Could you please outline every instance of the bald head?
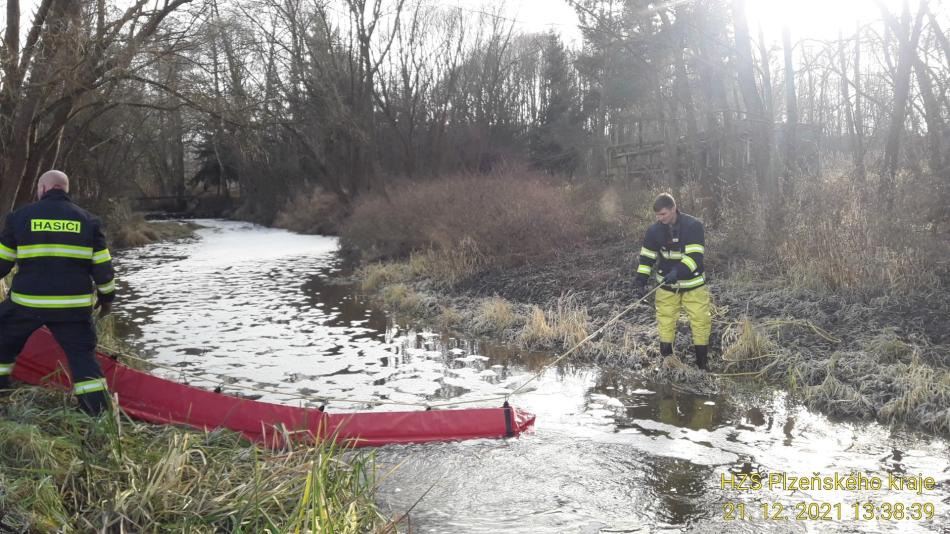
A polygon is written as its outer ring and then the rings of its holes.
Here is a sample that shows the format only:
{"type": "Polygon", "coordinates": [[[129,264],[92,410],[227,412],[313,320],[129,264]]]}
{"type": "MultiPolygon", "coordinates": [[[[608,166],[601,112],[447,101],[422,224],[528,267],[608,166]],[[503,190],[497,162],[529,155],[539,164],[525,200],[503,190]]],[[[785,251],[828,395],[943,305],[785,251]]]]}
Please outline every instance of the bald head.
{"type": "Polygon", "coordinates": [[[40,176],[37,186],[37,196],[40,198],[52,189],[60,189],[68,193],[69,189],[69,180],[66,174],[57,170],[50,170],[40,176]]]}

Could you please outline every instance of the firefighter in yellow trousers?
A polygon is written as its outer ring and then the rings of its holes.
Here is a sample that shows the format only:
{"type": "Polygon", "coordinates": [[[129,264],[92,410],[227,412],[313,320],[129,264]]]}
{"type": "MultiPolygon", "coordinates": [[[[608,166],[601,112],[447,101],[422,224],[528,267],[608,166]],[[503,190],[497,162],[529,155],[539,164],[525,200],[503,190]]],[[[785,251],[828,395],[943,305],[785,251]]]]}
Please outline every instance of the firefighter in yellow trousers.
{"type": "Polygon", "coordinates": [[[640,251],[636,286],[638,295],[646,294],[651,283],[661,285],[656,292],[656,309],[660,343],[660,352],[662,356],[672,355],[678,317],[681,309],[685,310],[690,322],[697,366],[708,371],[708,345],[711,329],[710,296],[705,281],[703,259],[705,254],[704,229],[701,221],[678,210],[674,198],[665,192],[654,200],[654,210],[657,221],[647,231],[640,251]]]}

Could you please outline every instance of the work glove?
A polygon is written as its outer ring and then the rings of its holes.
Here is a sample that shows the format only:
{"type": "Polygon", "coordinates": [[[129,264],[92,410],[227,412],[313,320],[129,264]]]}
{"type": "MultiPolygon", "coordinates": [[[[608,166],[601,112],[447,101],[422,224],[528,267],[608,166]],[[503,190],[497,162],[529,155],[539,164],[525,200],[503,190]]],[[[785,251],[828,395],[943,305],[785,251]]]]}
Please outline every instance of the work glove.
{"type": "Polygon", "coordinates": [[[112,302],[105,302],[100,300],[96,302],[95,308],[99,310],[99,318],[104,317],[110,314],[112,310],[112,302]]]}
{"type": "Polygon", "coordinates": [[[674,284],[678,279],[678,272],[674,267],[670,272],[665,275],[663,279],[663,283],[669,285],[674,284]]]}

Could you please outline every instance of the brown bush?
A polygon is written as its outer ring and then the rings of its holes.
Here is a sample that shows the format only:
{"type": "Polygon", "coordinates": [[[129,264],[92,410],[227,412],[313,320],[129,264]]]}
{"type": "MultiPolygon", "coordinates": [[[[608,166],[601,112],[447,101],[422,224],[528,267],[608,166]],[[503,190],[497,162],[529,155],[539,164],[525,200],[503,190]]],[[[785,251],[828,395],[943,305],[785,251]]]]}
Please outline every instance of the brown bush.
{"type": "Polygon", "coordinates": [[[939,285],[939,277],[933,266],[934,260],[947,254],[930,233],[910,230],[925,226],[927,213],[920,210],[899,210],[890,217],[871,200],[864,200],[852,189],[851,181],[844,176],[804,184],[789,211],[790,215],[785,228],[785,237],[777,243],[777,254],[786,275],[793,285],[826,292],[842,291],[867,295],[873,295],[924,288],[933,288],[939,285]]]}
{"type": "Polygon", "coordinates": [[[292,196],[274,218],[274,226],[296,232],[306,234],[336,235],[339,231],[340,224],[345,214],[345,208],[337,197],[319,187],[315,187],[310,192],[292,196]]]}
{"type": "Polygon", "coordinates": [[[406,184],[386,197],[378,196],[362,200],[342,228],[341,236],[343,248],[360,252],[364,259],[403,257],[414,251],[430,251],[451,252],[464,242],[468,248],[475,247],[478,255],[493,263],[518,262],[576,244],[584,238],[579,211],[571,202],[565,188],[546,181],[539,176],[509,171],[489,176],[458,176],[430,182],[406,184]]]}
{"type": "Polygon", "coordinates": [[[654,198],[660,191],[647,189],[626,183],[584,183],[571,188],[571,200],[578,207],[582,217],[581,221],[586,235],[594,242],[604,242],[629,239],[641,239],[646,230],[654,220],[652,204],[654,198]]]}

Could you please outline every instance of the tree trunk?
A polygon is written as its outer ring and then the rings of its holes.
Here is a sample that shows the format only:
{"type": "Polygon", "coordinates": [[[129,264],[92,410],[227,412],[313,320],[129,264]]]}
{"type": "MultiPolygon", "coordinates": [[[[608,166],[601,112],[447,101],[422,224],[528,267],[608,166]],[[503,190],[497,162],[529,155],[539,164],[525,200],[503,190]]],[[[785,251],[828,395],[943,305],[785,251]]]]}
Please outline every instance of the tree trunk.
{"type": "Polygon", "coordinates": [[[791,197],[793,180],[798,171],[798,152],[797,147],[798,141],[797,137],[798,109],[795,82],[795,73],[793,61],[793,52],[790,31],[787,25],[782,28],[785,69],[785,92],[786,114],[785,143],[785,169],[782,187],[782,196],[786,201],[791,197]]]}
{"type": "MultiPolygon", "coordinates": [[[[838,57],[840,73],[840,91],[842,99],[852,158],[855,169],[855,176],[859,184],[864,184],[866,178],[863,160],[863,142],[860,133],[857,129],[856,114],[851,104],[849,80],[847,74],[847,66],[845,54],[845,42],[839,30],[839,42],[838,57]]],[[[860,49],[859,44],[855,49],[860,49]]]]}
{"type": "Polygon", "coordinates": [[[768,50],[765,44],[764,34],[760,25],[758,38],[759,46],[759,62],[762,79],[762,97],[763,111],[764,115],[770,118],[774,117],[774,110],[772,86],[772,82],[770,72],[770,58],[768,50]]]}
{"type": "MultiPolygon", "coordinates": [[[[676,94],[678,103],[684,111],[687,134],[686,148],[688,152],[686,164],[687,176],[691,176],[699,180],[704,196],[711,196],[702,172],[702,160],[698,145],[699,137],[699,130],[696,118],[696,110],[693,97],[689,85],[689,81],[684,53],[687,47],[687,36],[689,15],[685,7],[679,6],[675,10],[676,20],[672,26],[665,12],[659,11],[665,28],[675,33],[674,61],[676,94]]],[[[679,143],[677,138],[676,142],[677,148],[679,143]]]]}
{"type": "MultiPolygon", "coordinates": [[[[78,48],[73,41],[78,39],[77,30],[80,14],[80,4],[76,2],[54,2],[50,5],[46,31],[41,40],[40,54],[30,71],[23,98],[18,101],[13,97],[12,115],[9,139],[5,139],[0,167],[3,176],[0,186],[0,209],[12,209],[30,198],[33,184],[38,176],[38,169],[46,151],[54,145],[58,147],[58,142],[72,106],[69,96],[53,112],[50,120],[45,124],[47,128],[41,137],[35,119],[40,107],[48,97],[47,92],[59,70],[68,70],[76,66],[78,48]]],[[[63,80],[63,93],[74,90],[73,80],[63,80]]]]}
{"type": "Polygon", "coordinates": [[[854,107],[854,126],[857,152],[855,153],[856,161],[856,168],[860,182],[862,185],[866,182],[865,145],[865,140],[864,113],[862,105],[861,53],[861,42],[862,28],[857,24],[855,35],[855,46],[853,70],[852,82],[855,90],[854,107]]]}
{"type": "Polygon", "coordinates": [[[766,116],[762,99],[756,85],[750,40],[744,5],[744,0],[732,0],[732,8],[735,27],[735,46],[737,57],[737,66],[739,86],[750,126],[753,162],[759,193],[770,199],[775,193],[770,173],[772,134],[773,129],[771,116],[766,116]]]}
{"type": "Polygon", "coordinates": [[[940,115],[940,107],[934,92],[933,84],[928,68],[918,56],[915,62],[915,69],[925,112],[925,119],[927,126],[927,134],[929,149],[929,165],[932,173],[939,173],[944,170],[942,142],[943,121],[940,115]]]}
{"type": "Polygon", "coordinates": [[[894,206],[894,197],[896,185],[896,177],[899,161],[901,133],[903,133],[910,88],[910,79],[916,56],[916,49],[921,31],[923,17],[925,10],[925,2],[922,2],[917,15],[912,22],[908,0],[904,0],[901,20],[899,24],[890,13],[883,9],[884,17],[893,29],[899,43],[899,55],[894,76],[895,98],[887,132],[884,161],[884,170],[878,194],[885,207],[890,211],[894,206]]]}

